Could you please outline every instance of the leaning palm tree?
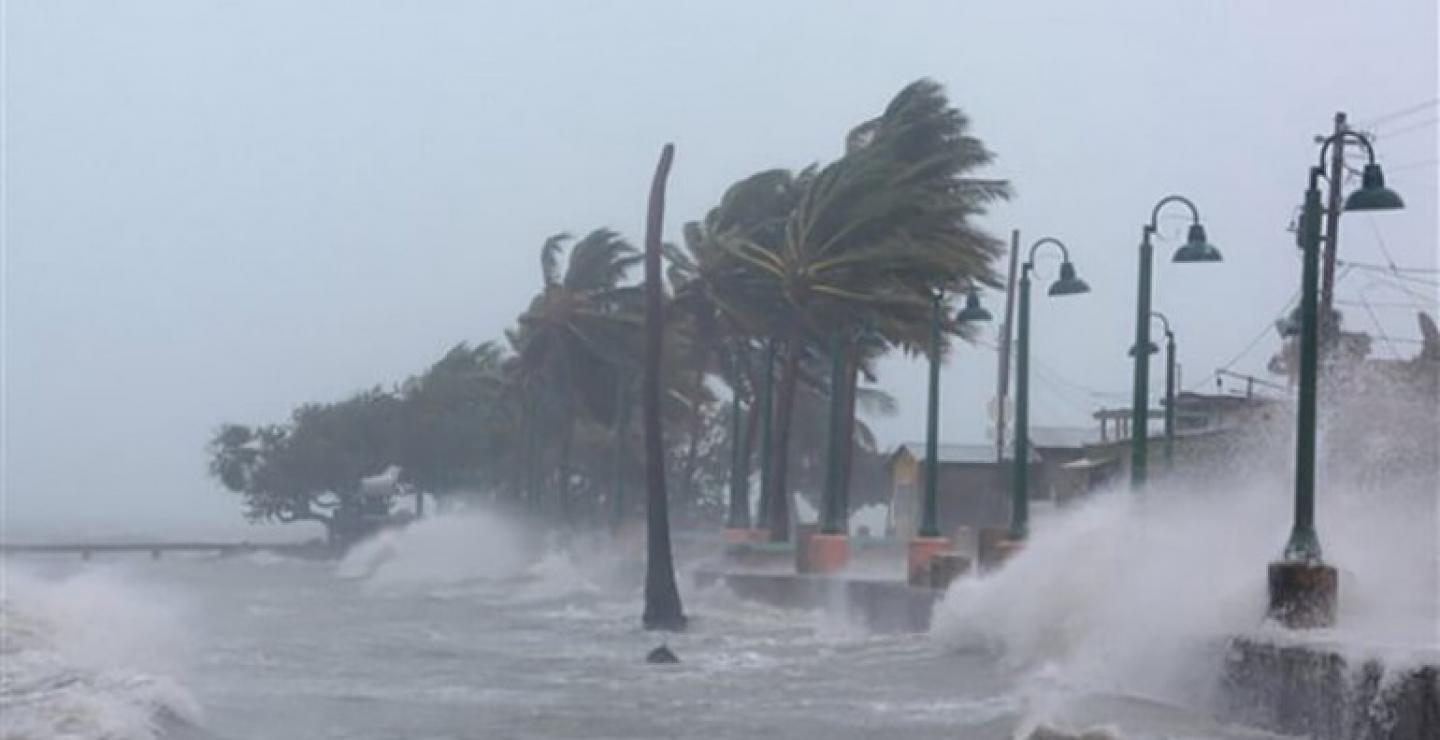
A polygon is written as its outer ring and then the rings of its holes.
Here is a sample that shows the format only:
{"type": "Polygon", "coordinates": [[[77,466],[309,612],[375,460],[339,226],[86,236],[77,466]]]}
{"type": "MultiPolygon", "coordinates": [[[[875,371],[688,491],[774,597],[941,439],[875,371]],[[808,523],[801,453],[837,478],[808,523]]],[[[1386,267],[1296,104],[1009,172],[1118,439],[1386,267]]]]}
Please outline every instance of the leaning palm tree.
{"type": "Polygon", "coordinates": [[[541,251],[543,287],[519,318],[517,329],[509,334],[516,358],[512,375],[527,416],[525,429],[530,446],[528,464],[535,465],[542,429],[552,432],[555,439],[556,505],[563,519],[569,519],[572,453],[576,421],[583,413],[598,418],[613,406],[613,391],[618,377],[633,363],[640,341],[639,289],[621,284],[627,272],[640,259],[634,249],[612,230],[596,229],[570,247],[565,271],[560,270],[561,255],[571,237],[563,233],[546,240],[541,251]]]}
{"type": "Polygon", "coordinates": [[[832,341],[844,353],[861,327],[880,335],[889,346],[916,348],[924,345],[934,292],[961,283],[997,284],[991,263],[1001,252],[1002,242],[970,223],[990,203],[1009,194],[1006,183],[964,177],[993,158],[979,141],[965,134],[969,121],[949,104],[938,84],[922,79],[902,90],[879,117],[853,130],[846,155],[803,179],[800,197],[786,219],[783,239],[777,247],[741,237],[727,239],[726,248],[747,264],[754,279],[743,285],[753,306],[762,306],[770,318],[770,331],[784,346],[776,401],[773,483],[769,524],[773,540],[789,539],[787,454],[796,387],[803,359],[811,351],[832,341]]]}
{"type": "MultiPolygon", "coordinates": [[[[751,406],[744,423],[732,428],[734,456],[732,465],[730,526],[748,526],[748,470],[756,423],[755,375],[764,346],[757,340],[764,335],[767,321],[764,307],[746,302],[745,282],[754,278],[749,267],[724,246],[727,240],[741,238],[763,244],[778,244],[783,235],[785,221],[798,193],[794,175],[784,170],[770,170],[753,175],[729,187],[719,204],[701,220],[685,223],[683,245],[663,245],[668,264],[667,276],[674,290],[667,314],[690,349],[685,357],[690,387],[701,398],[707,398],[704,388],[707,375],[718,375],[731,390],[732,413],[739,422],[741,406],[751,406]]],[[[682,470],[682,484],[688,492],[695,484],[699,442],[708,409],[699,403],[691,406],[687,449],[682,470]]]]}

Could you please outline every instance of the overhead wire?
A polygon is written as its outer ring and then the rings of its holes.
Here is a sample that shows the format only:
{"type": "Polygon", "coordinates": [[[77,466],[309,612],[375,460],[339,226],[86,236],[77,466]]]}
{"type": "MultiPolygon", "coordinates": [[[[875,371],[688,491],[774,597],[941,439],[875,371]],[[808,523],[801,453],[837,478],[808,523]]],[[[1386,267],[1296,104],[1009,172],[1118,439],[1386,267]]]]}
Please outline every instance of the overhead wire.
{"type": "Polygon", "coordinates": [[[1392,131],[1382,132],[1378,132],[1374,134],[1376,139],[1391,139],[1403,134],[1414,132],[1434,125],[1440,121],[1439,117],[1424,120],[1392,131]]]}
{"type": "Polygon", "coordinates": [[[1373,128],[1379,124],[1428,110],[1440,103],[1440,97],[1436,97],[1404,107],[1394,111],[1368,119],[1357,127],[1361,128],[1373,128]]]}

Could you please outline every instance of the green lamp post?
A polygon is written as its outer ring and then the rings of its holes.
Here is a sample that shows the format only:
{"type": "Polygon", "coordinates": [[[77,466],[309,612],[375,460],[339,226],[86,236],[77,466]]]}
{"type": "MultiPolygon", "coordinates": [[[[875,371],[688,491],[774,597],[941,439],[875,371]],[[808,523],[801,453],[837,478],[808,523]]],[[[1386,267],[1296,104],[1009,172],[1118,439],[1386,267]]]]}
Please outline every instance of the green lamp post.
{"type": "MultiPolygon", "coordinates": [[[[1176,349],[1175,336],[1167,317],[1159,312],[1151,311],[1151,319],[1158,319],[1162,322],[1166,339],[1165,355],[1166,359],[1164,429],[1165,444],[1164,451],[1167,471],[1173,470],[1174,452],[1175,420],[1176,349]]],[[[1153,340],[1148,346],[1148,354],[1154,354],[1159,351],[1153,340]]],[[[1135,356],[1136,348],[1132,347],[1129,352],[1130,356],[1135,356]]]]}
{"type": "Polygon", "coordinates": [[[821,534],[842,535],[848,532],[848,513],[840,495],[841,479],[840,462],[846,441],[842,432],[844,403],[844,375],[846,366],[842,333],[838,330],[832,334],[829,351],[831,360],[826,459],[827,463],[821,517],[821,534]]]}
{"type": "MultiPolygon", "coordinates": [[[[922,520],[917,532],[918,536],[924,538],[936,538],[941,537],[938,520],[938,441],[940,345],[943,317],[943,291],[937,289],[932,295],[932,313],[929,360],[929,381],[927,415],[924,501],[922,509],[922,520]]],[[[978,292],[972,287],[967,294],[965,307],[956,314],[957,322],[979,322],[992,320],[991,313],[980,304],[978,292]]]]}
{"type": "MultiPolygon", "coordinates": [[[[1172,203],[1180,203],[1188,208],[1193,219],[1188,231],[1186,243],[1175,252],[1173,261],[1179,263],[1205,263],[1221,261],[1222,257],[1218,249],[1209,243],[1197,208],[1189,199],[1179,195],[1169,195],[1158,201],[1152,210],[1150,221],[1142,228],[1142,240],[1139,250],[1139,263],[1135,347],[1151,347],[1150,335],[1153,258],[1152,237],[1158,229],[1158,218],[1162,209],[1172,203]]],[[[1131,413],[1131,488],[1138,491],[1143,488],[1146,481],[1148,464],[1149,364],[1147,353],[1133,352],[1134,358],[1132,406],[1131,413]]]]}
{"type": "Polygon", "coordinates": [[[1088,293],[1090,289],[1087,283],[1079,278],[1069,256],[1067,247],[1058,239],[1046,237],[1034,242],[1022,269],[1019,284],[1019,311],[1016,356],[1016,401],[1015,405],[1013,471],[1011,482],[1011,519],[1008,536],[1013,541],[1023,541],[1028,535],[1028,462],[1029,452],[1028,429],[1029,387],[1030,304],[1031,274],[1034,268],[1034,259],[1039,248],[1048,245],[1057,246],[1063,256],[1059,277],[1048,289],[1049,296],[1062,296],[1088,293]]]}
{"type": "Polygon", "coordinates": [[[1319,289],[1322,206],[1319,180],[1325,177],[1324,161],[1331,146],[1344,146],[1347,141],[1359,142],[1368,155],[1360,188],[1345,199],[1344,211],[1396,210],[1405,207],[1399,195],[1385,185],[1383,173],[1376,161],[1372,145],[1362,133],[1346,130],[1326,138],[1321,146],[1319,166],[1311,167],[1302,210],[1299,238],[1302,255],[1296,450],[1294,523],[1281,562],[1269,565],[1270,615],[1290,627],[1315,627],[1333,625],[1338,579],[1335,569],[1323,563],[1315,523],[1315,493],[1317,390],[1319,339],[1319,289]]]}

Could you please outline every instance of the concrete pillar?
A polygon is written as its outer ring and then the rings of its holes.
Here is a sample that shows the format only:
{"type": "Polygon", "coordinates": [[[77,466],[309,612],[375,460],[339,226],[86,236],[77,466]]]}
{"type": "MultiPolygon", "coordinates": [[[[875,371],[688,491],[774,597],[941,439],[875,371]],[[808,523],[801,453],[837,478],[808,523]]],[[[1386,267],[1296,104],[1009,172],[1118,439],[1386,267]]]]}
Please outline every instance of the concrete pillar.
{"type": "Polygon", "coordinates": [[[809,540],[819,533],[819,524],[797,524],[794,528],[795,544],[794,555],[796,573],[814,573],[810,558],[809,540]]]}
{"type": "Polygon", "coordinates": [[[848,536],[841,534],[828,534],[818,533],[808,537],[808,564],[812,573],[832,573],[842,569],[848,564],[848,536]]]}
{"type": "Polygon", "coordinates": [[[745,528],[725,528],[722,534],[723,541],[728,545],[741,544],[757,541],[754,537],[756,530],[745,528]]]}
{"type": "Polygon", "coordinates": [[[907,582],[914,586],[929,586],[931,581],[930,569],[932,557],[937,553],[948,551],[951,546],[950,539],[942,537],[916,537],[911,539],[909,543],[907,563],[907,582]]]}
{"type": "Polygon", "coordinates": [[[938,589],[946,589],[955,580],[969,571],[971,564],[970,559],[956,552],[943,552],[932,555],[930,566],[930,587],[938,589]]]}
{"type": "Polygon", "coordinates": [[[1268,570],[1269,598],[1269,617],[1292,629],[1320,628],[1334,626],[1338,588],[1338,575],[1334,567],[1320,563],[1292,562],[1271,563],[1268,570]]]}
{"type": "Polygon", "coordinates": [[[1008,529],[1002,528],[983,528],[980,532],[977,551],[978,567],[982,573],[991,571],[999,567],[1011,557],[1018,553],[1024,546],[1024,540],[1015,540],[1010,538],[1008,529]]]}

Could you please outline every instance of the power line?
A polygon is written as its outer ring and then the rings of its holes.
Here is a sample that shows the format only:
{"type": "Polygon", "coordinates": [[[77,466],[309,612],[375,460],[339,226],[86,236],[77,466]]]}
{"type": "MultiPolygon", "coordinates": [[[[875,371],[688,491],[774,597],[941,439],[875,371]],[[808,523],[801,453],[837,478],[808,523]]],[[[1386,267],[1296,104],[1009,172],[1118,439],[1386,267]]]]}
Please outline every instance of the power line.
{"type": "Polygon", "coordinates": [[[1424,111],[1440,103],[1440,97],[1425,100],[1368,120],[1359,128],[1371,128],[1381,123],[1424,111]]]}
{"type": "Polygon", "coordinates": [[[1424,120],[1396,130],[1376,134],[1376,139],[1390,139],[1398,136],[1404,134],[1423,129],[1434,125],[1440,121],[1439,117],[1424,120]]]}
{"type": "Polygon", "coordinates": [[[1392,173],[1436,165],[1440,160],[1436,158],[1430,158],[1432,159],[1414,161],[1398,165],[1391,166],[1387,166],[1387,172],[1392,173]]]}
{"type": "Polygon", "coordinates": [[[1382,233],[1375,219],[1371,215],[1367,213],[1367,220],[1377,243],[1381,251],[1387,262],[1387,265],[1392,273],[1398,273],[1398,268],[1394,259],[1389,250],[1382,233]]]}
{"type": "Polygon", "coordinates": [[[1333,302],[1337,305],[1352,306],[1368,306],[1372,308],[1388,308],[1412,310],[1419,308],[1423,310],[1418,303],[1413,300],[1409,302],[1374,302],[1362,300],[1347,300],[1337,299],[1333,302]]]}
{"type": "MultiPolygon", "coordinates": [[[[1232,359],[1220,367],[1221,370],[1229,370],[1252,351],[1274,328],[1273,321],[1268,321],[1260,330],[1232,359]]],[[[1274,313],[1278,315],[1284,315],[1287,310],[1291,308],[1299,297],[1299,292],[1297,289],[1279,310],[1274,313]]],[[[1336,282],[1343,278],[1345,273],[1341,273],[1336,282]]]]}
{"type": "Polygon", "coordinates": [[[1389,346],[1392,353],[1398,356],[1399,352],[1389,337],[1375,312],[1362,296],[1360,303],[1365,309],[1382,340],[1389,346]]]}
{"type": "Polygon", "coordinates": [[[1337,260],[1337,264],[1368,272],[1389,280],[1410,282],[1432,287],[1440,287],[1440,282],[1417,274],[1410,274],[1414,272],[1426,272],[1422,270],[1417,270],[1413,268],[1392,268],[1388,266],[1337,260]]]}
{"type": "Polygon", "coordinates": [[[1338,260],[1339,264],[1363,270],[1376,270],[1389,273],[1424,273],[1429,274],[1440,273],[1440,268],[1420,267],[1401,267],[1394,265],[1383,265],[1351,260],[1338,260]]]}

